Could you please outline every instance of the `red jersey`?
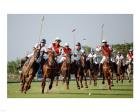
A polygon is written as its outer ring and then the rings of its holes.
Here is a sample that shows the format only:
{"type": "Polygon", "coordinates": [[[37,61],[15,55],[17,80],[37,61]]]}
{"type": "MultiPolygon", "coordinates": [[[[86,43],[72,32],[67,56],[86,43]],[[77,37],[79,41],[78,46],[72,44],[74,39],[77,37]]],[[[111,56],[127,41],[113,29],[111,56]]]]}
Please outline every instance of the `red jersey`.
{"type": "Polygon", "coordinates": [[[111,50],[108,44],[106,46],[102,46],[101,48],[103,57],[104,56],[108,56],[107,57],[111,55],[111,50]]]}
{"type": "Polygon", "coordinates": [[[64,48],[63,49],[63,53],[66,54],[71,54],[71,49],[69,47],[68,49],[64,48]]]}
{"type": "Polygon", "coordinates": [[[127,56],[128,60],[133,59],[133,53],[128,53],[127,56]]]}
{"type": "Polygon", "coordinates": [[[60,53],[60,45],[56,45],[54,42],[52,45],[53,49],[58,56],[60,53]]]}

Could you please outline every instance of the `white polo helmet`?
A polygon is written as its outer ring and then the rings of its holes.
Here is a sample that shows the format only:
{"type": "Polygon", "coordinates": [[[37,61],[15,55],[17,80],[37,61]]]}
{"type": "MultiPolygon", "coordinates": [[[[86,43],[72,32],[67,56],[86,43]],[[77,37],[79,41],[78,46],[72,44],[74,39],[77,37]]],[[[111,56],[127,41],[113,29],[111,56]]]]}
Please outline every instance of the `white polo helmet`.
{"type": "Polygon", "coordinates": [[[61,43],[61,40],[58,36],[57,38],[56,36],[55,41],[60,41],[61,43]]]}
{"type": "Polygon", "coordinates": [[[64,46],[69,46],[69,44],[67,43],[65,43],[64,46]]]}
{"type": "Polygon", "coordinates": [[[102,43],[107,43],[107,40],[102,40],[102,43]]]}

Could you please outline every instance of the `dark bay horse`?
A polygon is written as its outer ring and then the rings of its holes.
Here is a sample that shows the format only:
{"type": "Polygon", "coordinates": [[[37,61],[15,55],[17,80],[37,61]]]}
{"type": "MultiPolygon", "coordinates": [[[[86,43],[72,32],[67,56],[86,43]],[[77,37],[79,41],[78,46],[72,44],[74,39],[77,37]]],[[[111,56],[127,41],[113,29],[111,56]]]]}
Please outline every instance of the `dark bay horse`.
{"type": "Polygon", "coordinates": [[[99,72],[99,64],[96,64],[96,63],[95,64],[93,58],[90,58],[90,60],[87,63],[89,63],[90,66],[88,67],[90,69],[88,69],[88,72],[89,72],[89,77],[90,77],[90,85],[91,85],[91,81],[93,80],[94,81],[94,86],[97,86],[97,76],[99,72]],[[89,67],[90,67],[90,68],[89,67]]]}
{"type": "Polygon", "coordinates": [[[86,55],[81,55],[79,62],[77,63],[76,64],[77,68],[76,66],[77,70],[75,72],[76,81],[78,89],[80,89],[80,87],[81,84],[81,88],[83,88],[83,84],[82,81],[84,77],[85,83],[85,87],[88,88],[87,81],[86,76],[87,78],[87,74],[86,61],[86,55]],[[79,84],[79,80],[80,81],[80,85],[79,84]]]}
{"type": "Polygon", "coordinates": [[[123,64],[123,60],[119,59],[121,60],[118,60],[117,67],[117,84],[120,79],[123,84],[125,70],[125,66],[123,64]]]}
{"type": "Polygon", "coordinates": [[[112,82],[112,73],[109,61],[108,57],[104,62],[102,67],[103,73],[103,80],[106,79],[108,83],[109,89],[110,90],[111,90],[112,82]]]}
{"type": "Polygon", "coordinates": [[[20,74],[21,86],[21,92],[24,92],[26,95],[27,90],[30,89],[31,85],[31,83],[34,77],[35,77],[35,73],[36,74],[39,67],[39,65],[40,64],[36,63],[36,61],[39,56],[40,50],[36,50],[34,53],[34,54],[31,58],[26,61],[28,62],[25,62],[22,68],[22,70],[20,74]]]}
{"type": "Polygon", "coordinates": [[[42,65],[42,73],[43,77],[41,87],[42,85],[42,92],[44,95],[44,91],[46,83],[46,78],[49,78],[50,80],[50,84],[48,89],[47,92],[50,90],[51,90],[53,83],[56,72],[57,66],[56,68],[55,54],[53,51],[51,52],[49,52],[48,55],[48,60],[43,62],[42,65]]]}
{"type": "Polygon", "coordinates": [[[70,72],[71,60],[71,56],[69,55],[65,55],[65,58],[62,64],[60,72],[63,78],[63,81],[66,82],[66,88],[69,89],[69,84],[70,76],[70,72]]]}

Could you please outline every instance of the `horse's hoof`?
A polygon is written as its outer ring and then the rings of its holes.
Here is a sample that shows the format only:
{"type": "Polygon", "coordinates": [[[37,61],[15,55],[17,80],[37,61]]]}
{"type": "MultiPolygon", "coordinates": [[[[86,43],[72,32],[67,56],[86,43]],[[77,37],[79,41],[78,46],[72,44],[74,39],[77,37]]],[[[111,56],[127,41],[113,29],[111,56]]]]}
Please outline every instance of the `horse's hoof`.
{"type": "Polygon", "coordinates": [[[80,87],[76,87],[79,89],[80,89],[80,87]]]}
{"type": "Polygon", "coordinates": [[[110,85],[113,86],[114,86],[114,84],[110,85]]]}
{"type": "Polygon", "coordinates": [[[102,84],[105,84],[105,82],[102,82],[102,84]]]}
{"type": "Polygon", "coordinates": [[[44,91],[42,91],[42,94],[44,94],[44,91]]]}
{"type": "Polygon", "coordinates": [[[84,87],[87,88],[88,88],[88,86],[84,87]]]}

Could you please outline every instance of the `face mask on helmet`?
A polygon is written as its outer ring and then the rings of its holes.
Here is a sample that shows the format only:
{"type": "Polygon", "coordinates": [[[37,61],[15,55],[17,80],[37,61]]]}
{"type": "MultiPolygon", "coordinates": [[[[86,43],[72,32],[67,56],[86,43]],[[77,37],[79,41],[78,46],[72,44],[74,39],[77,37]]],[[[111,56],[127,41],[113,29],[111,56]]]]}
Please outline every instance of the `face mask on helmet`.
{"type": "Polygon", "coordinates": [[[76,49],[79,50],[80,50],[81,47],[80,46],[76,46],[76,49]]]}
{"type": "Polygon", "coordinates": [[[45,46],[45,43],[41,43],[41,47],[45,46]]]}

